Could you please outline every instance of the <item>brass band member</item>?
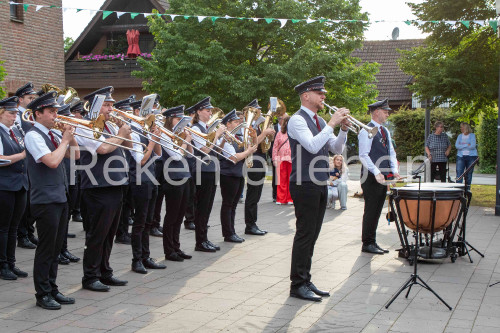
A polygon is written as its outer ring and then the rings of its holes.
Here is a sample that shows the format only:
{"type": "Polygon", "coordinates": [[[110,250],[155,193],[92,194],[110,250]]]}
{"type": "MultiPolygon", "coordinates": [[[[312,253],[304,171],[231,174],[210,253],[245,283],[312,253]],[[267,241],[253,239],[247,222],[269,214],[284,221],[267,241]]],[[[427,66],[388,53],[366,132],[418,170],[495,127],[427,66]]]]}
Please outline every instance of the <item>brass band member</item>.
{"type": "MultiPolygon", "coordinates": [[[[243,166],[246,157],[256,152],[257,145],[251,146],[244,150],[238,146],[237,142],[227,142],[224,136],[220,139],[222,148],[231,154],[224,153],[227,157],[231,157],[231,160],[236,164],[224,159],[220,161],[220,184],[222,199],[220,214],[223,238],[225,242],[241,243],[245,240],[237,235],[234,228],[236,208],[244,187],[243,166]]],[[[229,132],[231,131],[243,121],[237,115],[235,110],[231,110],[222,120],[222,124],[224,124],[229,132]]],[[[257,142],[255,131],[253,131],[254,142],[257,142]]],[[[243,137],[239,137],[241,142],[243,137]]]]}
{"type": "MultiPolygon", "coordinates": [[[[113,270],[110,266],[109,261],[115,234],[119,223],[123,196],[123,187],[129,183],[126,171],[127,163],[121,147],[105,144],[108,142],[132,147],[132,144],[119,138],[108,136],[115,133],[120,137],[130,139],[131,129],[129,125],[122,123],[118,130],[108,122],[105,128],[105,134],[97,141],[81,137],[77,137],[78,142],[82,148],[80,164],[82,168],[82,213],[84,221],[88,225],[87,229],[83,262],[83,272],[82,285],[84,289],[95,291],[108,291],[110,286],[123,286],[129,282],[113,277],[113,270]],[[97,159],[94,165],[93,159],[97,159]],[[108,159],[112,160],[108,163],[108,159]]],[[[101,94],[106,96],[99,113],[108,121],[115,101],[112,97],[113,87],[107,87],[98,90],[84,97],[88,101],[92,101],[96,94],[101,94]]],[[[78,129],[79,133],[88,136],[94,135],[90,130],[78,129]]]]}
{"type": "Polygon", "coordinates": [[[361,130],[358,136],[359,144],[359,157],[362,163],[362,181],[361,186],[363,190],[363,195],[365,203],[364,209],[362,231],[362,252],[377,254],[382,254],[390,252],[380,247],[376,242],[376,231],[381,212],[386,198],[387,186],[383,184],[391,172],[397,180],[399,177],[396,156],[391,140],[390,133],[383,125],[389,116],[390,108],[387,99],[374,103],[368,106],[372,119],[368,126],[378,127],[379,131],[373,138],[369,138],[368,134],[365,130],[361,130]]]}
{"type": "MultiPolygon", "coordinates": [[[[210,252],[214,252],[221,248],[208,240],[207,231],[208,233],[208,222],[213,205],[216,189],[217,155],[202,143],[199,136],[193,134],[193,141],[196,148],[194,152],[196,156],[202,157],[199,150],[212,156],[212,161],[207,165],[201,164],[200,182],[195,178],[196,187],[195,210],[195,226],[196,242],[195,251],[210,252]]],[[[210,103],[210,97],[207,97],[187,109],[188,113],[193,116],[193,129],[207,135],[208,127],[207,123],[211,116],[213,107],[210,103]]],[[[221,136],[225,129],[225,125],[220,125],[215,135],[215,142],[221,136]]],[[[201,163],[197,163],[196,168],[196,173],[198,177],[198,171],[201,163]]]]}
{"type": "MultiPolygon", "coordinates": [[[[266,154],[258,150],[253,157],[253,166],[248,171],[248,177],[245,204],[245,222],[246,226],[245,230],[245,234],[262,236],[268,232],[259,228],[256,223],[258,219],[258,206],[261,196],[266,172],[265,169],[266,154]]],[[[257,146],[264,140],[266,136],[272,136],[274,139],[275,131],[273,128],[268,128],[263,131],[261,131],[256,120],[253,121],[252,128],[257,132],[257,146]]],[[[246,106],[261,109],[256,98],[246,106]]]]}
{"type": "MultiPolygon", "coordinates": [[[[163,225],[163,247],[166,260],[177,261],[182,261],[193,257],[185,253],[180,248],[180,231],[191,190],[191,175],[188,161],[194,159],[191,157],[187,157],[180,151],[176,151],[168,149],[164,149],[162,169],[162,184],[160,184],[165,197],[165,215],[163,225]]],[[[165,118],[164,127],[171,131],[178,123],[184,115],[184,105],[180,105],[166,110],[162,113],[165,118]]],[[[162,138],[162,142],[167,146],[173,147],[171,139],[163,133],[162,138]]],[[[192,147],[183,142],[180,146],[193,154],[192,147]]],[[[192,138],[188,131],[184,141],[191,142],[192,138]]]]}
{"type": "Polygon", "coordinates": [[[295,206],[296,224],[296,231],[293,243],[290,278],[291,282],[290,296],[313,301],[321,301],[321,296],[329,296],[329,292],[319,290],[312,282],[310,273],[315,243],[320,233],[327,202],[327,181],[329,177],[328,166],[329,168],[328,152],[341,153],[344,149],[347,136],[347,130],[344,125],[337,138],[333,133],[334,127],[344,121],[349,111],[345,109],[341,109],[334,114],[328,123],[316,114],[324,108],[323,102],[325,98],[324,76],[318,76],[296,86],[295,90],[299,94],[301,102],[301,109],[291,117],[288,124],[288,133],[291,150],[292,170],[290,177],[290,191],[295,206]]]}
{"type": "Polygon", "coordinates": [[[28,169],[30,180],[31,211],[37,222],[36,225],[39,242],[35,254],[33,271],[36,294],[36,305],[46,309],[60,309],[62,304],[73,304],[75,300],[60,293],[56,282],[58,266],[58,257],[67,232],[68,207],[67,198],[67,181],[64,168],[63,158],[73,155],[76,160],[80,157],[78,145],[73,135],[74,129],[70,126],[65,126],[61,141],[49,130],[54,126],[59,106],[56,101],[57,93],[49,92],[32,101],[27,107],[33,111],[35,124],[27,133],[25,139],[28,169]],[[71,151],[67,150],[71,146],[71,151]]]}
{"type": "Polygon", "coordinates": [[[19,277],[28,277],[27,273],[20,270],[15,264],[15,254],[17,234],[17,226],[26,208],[28,184],[26,157],[26,153],[23,142],[23,138],[14,125],[18,110],[17,105],[19,97],[13,96],[0,101],[0,159],[9,161],[0,164],[0,210],[3,214],[0,214],[0,278],[7,280],[15,280],[19,277]]]}

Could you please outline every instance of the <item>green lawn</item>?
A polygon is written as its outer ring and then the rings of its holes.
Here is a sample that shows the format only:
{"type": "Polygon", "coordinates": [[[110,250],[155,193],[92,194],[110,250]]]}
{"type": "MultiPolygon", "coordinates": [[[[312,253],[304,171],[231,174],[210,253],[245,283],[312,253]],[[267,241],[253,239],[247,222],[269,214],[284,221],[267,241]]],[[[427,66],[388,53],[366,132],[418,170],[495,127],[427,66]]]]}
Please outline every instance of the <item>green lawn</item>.
{"type": "Polygon", "coordinates": [[[494,208],[496,199],[495,194],[496,190],[496,186],[492,185],[472,185],[472,198],[471,205],[473,206],[490,207],[494,208]]]}

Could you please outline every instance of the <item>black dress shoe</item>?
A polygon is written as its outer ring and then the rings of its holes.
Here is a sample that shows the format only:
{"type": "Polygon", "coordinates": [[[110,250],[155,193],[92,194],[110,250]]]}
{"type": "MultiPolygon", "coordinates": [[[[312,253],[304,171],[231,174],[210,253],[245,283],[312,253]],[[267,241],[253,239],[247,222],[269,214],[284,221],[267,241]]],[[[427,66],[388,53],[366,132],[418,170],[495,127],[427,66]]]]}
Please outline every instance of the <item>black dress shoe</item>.
{"type": "Polygon", "coordinates": [[[28,273],[21,270],[17,267],[15,265],[11,265],[9,264],[10,271],[16,275],[18,277],[19,277],[23,278],[28,277],[28,273]]]}
{"type": "Polygon", "coordinates": [[[245,239],[236,234],[235,235],[236,237],[242,241],[240,242],[244,242],[245,240],[245,239]]]}
{"type": "Polygon", "coordinates": [[[76,235],[72,233],[67,233],[67,238],[76,238],[76,235]]]}
{"type": "Polygon", "coordinates": [[[155,228],[160,231],[162,234],[163,232],[163,227],[160,226],[155,228]]]}
{"type": "Polygon", "coordinates": [[[208,240],[207,239],[206,243],[214,248],[215,248],[216,251],[218,251],[221,249],[219,248],[221,247],[217,246],[210,241],[208,240]]]}
{"type": "Polygon", "coordinates": [[[128,235],[120,235],[122,236],[117,236],[115,239],[115,243],[126,244],[124,245],[129,245],[131,244],[131,240],[129,236],[128,238],[128,235]]]}
{"type": "Polygon", "coordinates": [[[131,217],[129,217],[128,220],[128,225],[133,225],[134,221],[135,220],[131,217]]]}
{"type": "Polygon", "coordinates": [[[195,246],[195,251],[208,252],[216,252],[216,249],[211,246],[205,242],[198,244],[195,246]]]}
{"type": "Polygon", "coordinates": [[[66,257],[61,254],[59,254],[58,259],[60,265],[69,265],[70,261],[70,260],[66,258],[66,257]]]}
{"type": "Polygon", "coordinates": [[[178,250],[177,252],[178,256],[179,256],[184,259],[191,259],[192,257],[192,256],[185,253],[181,250],[178,250]]]}
{"type": "Polygon", "coordinates": [[[83,222],[83,219],[80,213],[74,213],[72,216],[72,221],[75,222],[83,222]]]}
{"type": "Polygon", "coordinates": [[[110,290],[110,288],[109,286],[102,283],[98,280],[91,283],[84,283],[83,285],[83,289],[100,292],[106,292],[110,290]]]}
{"type": "Polygon", "coordinates": [[[319,296],[329,297],[330,295],[331,294],[327,291],[322,291],[317,288],[312,282],[307,283],[307,285],[312,292],[319,296]]]}
{"type": "Polygon", "coordinates": [[[24,238],[18,239],[18,243],[17,246],[22,248],[31,249],[35,249],[36,247],[36,245],[31,242],[27,237],[22,237],[24,238]]]}
{"type": "Polygon", "coordinates": [[[163,237],[163,234],[156,228],[152,228],[150,231],[150,235],[156,237],[163,237]]]}
{"type": "Polygon", "coordinates": [[[362,248],[362,252],[370,253],[375,254],[383,254],[385,253],[381,250],[377,248],[375,244],[370,244],[368,245],[363,245],[362,248]]]}
{"type": "Polygon", "coordinates": [[[35,245],[38,245],[39,241],[39,239],[33,234],[28,234],[28,240],[35,245]]]}
{"type": "Polygon", "coordinates": [[[181,262],[184,261],[184,257],[183,259],[178,253],[174,252],[173,252],[168,255],[165,255],[165,258],[166,260],[175,261],[181,262]]]}
{"type": "Polygon", "coordinates": [[[142,274],[146,274],[148,273],[142,262],[143,261],[138,260],[137,261],[133,261],[132,264],[131,268],[134,272],[142,274]]]}
{"type": "Polygon", "coordinates": [[[61,309],[61,305],[51,296],[53,295],[46,295],[42,297],[38,299],[37,298],[36,305],[43,308],[44,309],[53,310],[57,310],[61,309]]]}
{"type": "Polygon", "coordinates": [[[4,280],[17,280],[17,275],[13,273],[10,269],[8,264],[5,263],[0,270],[0,278],[4,280]]]}
{"type": "Polygon", "coordinates": [[[75,303],[75,299],[70,297],[65,296],[61,293],[59,291],[56,295],[52,295],[52,296],[55,300],[56,301],[60,304],[73,304],[75,303]]]}
{"type": "Polygon", "coordinates": [[[150,258],[148,258],[143,260],[143,263],[146,268],[155,269],[166,269],[167,267],[166,265],[162,264],[156,263],[154,259],[150,258]]]}
{"type": "Polygon", "coordinates": [[[375,245],[377,248],[385,253],[389,253],[389,250],[381,248],[378,244],[375,243],[375,245]]]}
{"type": "Polygon", "coordinates": [[[243,240],[234,234],[228,237],[224,237],[224,241],[227,242],[238,243],[242,243],[243,241],[243,240]]]}
{"type": "Polygon", "coordinates": [[[195,230],[195,224],[192,222],[188,222],[186,223],[186,222],[184,223],[185,229],[191,230],[195,230]]]}
{"type": "Polygon", "coordinates": [[[129,281],[117,279],[113,276],[106,278],[101,278],[100,281],[104,284],[110,286],[125,286],[128,282],[129,281]]]}
{"type": "Polygon", "coordinates": [[[68,251],[69,250],[65,250],[61,252],[62,255],[72,262],[77,262],[81,259],[80,258],[75,256],[68,251]]]}
{"type": "Polygon", "coordinates": [[[266,234],[267,233],[261,230],[255,225],[253,225],[253,226],[245,228],[245,234],[254,235],[262,236],[266,234]]]}
{"type": "Polygon", "coordinates": [[[320,302],[323,298],[317,295],[305,284],[303,284],[303,285],[297,288],[292,288],[290,291],[290,296],[306,300],[320,302]]]}

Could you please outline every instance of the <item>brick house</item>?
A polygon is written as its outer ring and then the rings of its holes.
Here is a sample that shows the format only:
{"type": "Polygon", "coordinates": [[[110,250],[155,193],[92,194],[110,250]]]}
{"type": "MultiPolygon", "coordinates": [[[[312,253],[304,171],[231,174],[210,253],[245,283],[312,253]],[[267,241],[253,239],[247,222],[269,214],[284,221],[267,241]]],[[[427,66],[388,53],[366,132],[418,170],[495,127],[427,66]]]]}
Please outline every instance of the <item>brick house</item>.
{"type": "Polygon", "coordinates": [[[365,41],[362,48],[354,51],[351,56],[360,58],[362,62],[376,63],[380,64],[379,72],[376,76],[376,82],[371,82],[376,85],[379,92],[377,99],[383,99],[388,98],[392,109],[396,110],[403,106],[415,108],[416,104],[411,92],[407,87],[412,83],[413,77],[403,72],[398,66],[397,61],[400,56],[398,49],[407,50],[423,45],[424,39],[410,39],[408,40],[365,41]]]}
{"type": "MultiPolygon", "coordinates": [[[[0,60],[4,62],[2,65],[7,73],[5,80],[0,84],[4,87],[8,95],[13,95],[19,87],[30,81],[34,83],[36,89],[40,88],[43,83],[51,83],[61,87],[65,87],[64,58],[63,22],[62,11],[42,7],[38,13],[31,5],[26,13],[22,5],[12,5],[5,1],[0,4],[0,25],[2,29],[0,36],[0,60]]],[[[45,5],[62,6],[62,0],[39,0],[36,5],[45,5]]],[[[22,0],[16,0],[17,3],[22,3],[22,0]]],[[[33,2],[23,1],[27,3],[33,2]]]]}
{"type": "MultiPolygon", "coordinates": [[[[138,99],[147,94],[142,88],[142,80],[131,76],[132,71],[141,69],[136,60],[127,58],[121,59],[93,61],[82,60],[82,57],[90,54],[94,55],[127,53],[128,44],[126,36],[127,30],[132,29],[140,31],[139,46],[142,53],[151,53],[154,47],[154,37],[148,32],[147,19],[143,15],[139,15],[132,19],[130,14],[124,14],[119,17],[115,12],[103,19],[103,12],[98,12],[64,56],[66,80],[66,85],[75,88],[81,97],[99,88],[112,85],[115,89],[113,96],[116,100],[124,99],[132,94],[136,94],[138,99]]],[[[141,13],[151,13],[154,8],[163,14],[168,7],[167,1],[157,0],[134,1],[130,0],[106,0],[101,7],[101,10],[141,13]]]]}

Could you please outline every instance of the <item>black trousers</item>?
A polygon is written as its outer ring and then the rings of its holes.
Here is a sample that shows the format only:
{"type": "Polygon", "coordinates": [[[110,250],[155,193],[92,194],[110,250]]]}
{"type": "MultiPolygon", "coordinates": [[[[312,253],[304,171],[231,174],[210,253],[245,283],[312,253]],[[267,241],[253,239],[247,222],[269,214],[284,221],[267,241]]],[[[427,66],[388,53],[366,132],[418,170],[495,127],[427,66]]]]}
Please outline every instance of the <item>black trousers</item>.
{"type": "Polygon", "coordinates": [[[293,242],[290,279],[292,288],[299,287],[303,284],[311,281],[311,275],[310,273],[315,244],[320,232],[326,208],[327,199],[328,193],[326,185],[317,185],[311,182],[304,182],[300,185],[290,182],[290,192],[295,206],[296,226],[296,231],[293,242]]]}
{"type": "Polygon", "coordinates": [[[361,184],[364,200],[365,200],[362,229],[362,241],[365,246],[376,242],[376,231],[381,213],[385,202],[387,190],[387,186],[378,183],[374,175],[369,172],[366,181],[361,184]]]}
{"type": "Polygon", "coordinates": [[[265,175],[265,172],[253,172],[249,169],[248,175],[248,179],[254,182],[259,182],[260,185],[251,185],[249,180],[247,183],[247,189],[245,201],[245,209],[244,213],[245,217],[245,224],[248,226],[252,226],[256,224],[258,217],[258,204],[260,200],[262,192],[265,175]]]}
{"type": "Polygon", "coordinates": [[[116,233],[116,237],[122,237],[129,234],[129,224],[128,222],[130,217],[133,212],[134,208],[134,202],[130,184],[124,186],[122,207],[121,216],[116,233]]]}
{"type": "Polygon", "coordinates": [[[195,219],[196,199],[196,192],[195,177],[197,176],[192,174],[192,176],[188,181],[188,185],[190,188],[189,196],[188,196],[185,214],[185,219],[184,223],[194,223],[195,219]]]}
{"type": "Polygon", "coordinates": [[[234,226],[235,222],[235,214],[238,203],[244,187],[244,177],[240,177],[220,175],[220,186],[222,198],[222,203],[220,212],[220,216],[222,229],[222,233],[223,237],[228,237],[235,234],[235,230],[234,226]]]}
{"type": "Polygon", "coordinates": [[[174,252],[180,251],[180,242],[179,238],[181,226],[182,224],[191,190],[191,183],[186,179],[182,184],[176,185],[169,182],[162,184],[163,190],[165,194],[165,198],[166,212],[163,223],[163,242],[164,254],[167,256],[174,252]]]}
{"type": "Polygon", "coordinates": [[[76,176],[76,181],[75,185],[69,185],[69,191],[68,189],[69,199],[68,203],[69,205],[69,215],[77,213],[80,213],[81,196],[80,183],[80,175],[78,172],[76,176]]]}
{"type": "Polygon", "coordinates": [[[156,203],[157,190],[157,186],[149,182],[147,182],[140,185],[134,184],[130,184],[130,192],[133,199],[133,205],[135,208],[135,215],[134,222],[132,226],[131,242],[133,257],[132,261],[134,262],[143,260],[149,258],[150,254],[149,245],[149,234],[152,224],[154,207],[156,203]]]}
{"type": "Polygon", "coordinates": [[[211,212],[217,187],[215,180],[216,175],[215,172],[201,172],[201,181],[200,185],[196,185],[196,197],[195,218],[194,222],[195,224],[196,244],[198,245],[207,240],[208,222],[211,212]]]}
{"type": "Polygon", "coordinates": [[[446,182],[446,166],[447,162],[431,162],[431,182],[435,182],[433,181],[438,177],[436,177],[438,174],[440,182],[446,182]]]}
{"type": "Polygon", "coordinates": [[[122,201],[124,191],[123,186],[108,187],[85,189],[82,192],[82,207],[85,212],[84,220],[88,221],[88,229],[86,235],[85,247],[83,259],[83,274],[82,283],[86,284],[94,282],[101,278],[108,278],[113,275],[113,271],[109,264],[109,260],[115,235],[120,221],[122,201]]]}
{"type": "Polygon", "coordinates": [[[36,226],[38,235],[39,241],[35,254],[33,270],[34,285],[36,292],[36,297],[40,298],[50,293],[54,295],[58,293],[58,287],[56,282],[58,267],[58,259],[64,239],[67,233],[67,223],[68,205],[66,201],[65,203],[42,204],[31,204],[31,211],[37,222],[36,226]]]}
{"type": "Polygon", "coordinates": [[[25,211],[27,198],[27,192],[24,188],[18,191],[0,191],[0,267],[7,263],[11,266],[14,266],[15,262],[15,254],[18,224],[25,211]]]}
{"type": "Polygon", "coordinates": [[[165,183],[163,172],[163,165],[164,167],[163,160],[159,159],[155,161],[155,167],[156,179],[160,185],[157,186],[157,195],[154,209],[153,220],[152,228],[158,228],[161,224],[161,213],[163,201],[165,195],[162,184],[165,183]]]}
{"type": "Polygon", "coordinates": [[[34,226],[35,220],[31,214],[29,190],[28,189],[27,196],[26,208],[25,210],[18,225],[17,235],[18,239],[22,239],[23,238],[28,237],[28,235],[33,235],[35,230],[34,226]]]}
{"type": "Polygon", "coordinates": [[[272,196],[273,200],[276,200],[277,196],[277,179],[278,181],[277,169],[274,165],[274,163],[272,163],[272,196]]]}

